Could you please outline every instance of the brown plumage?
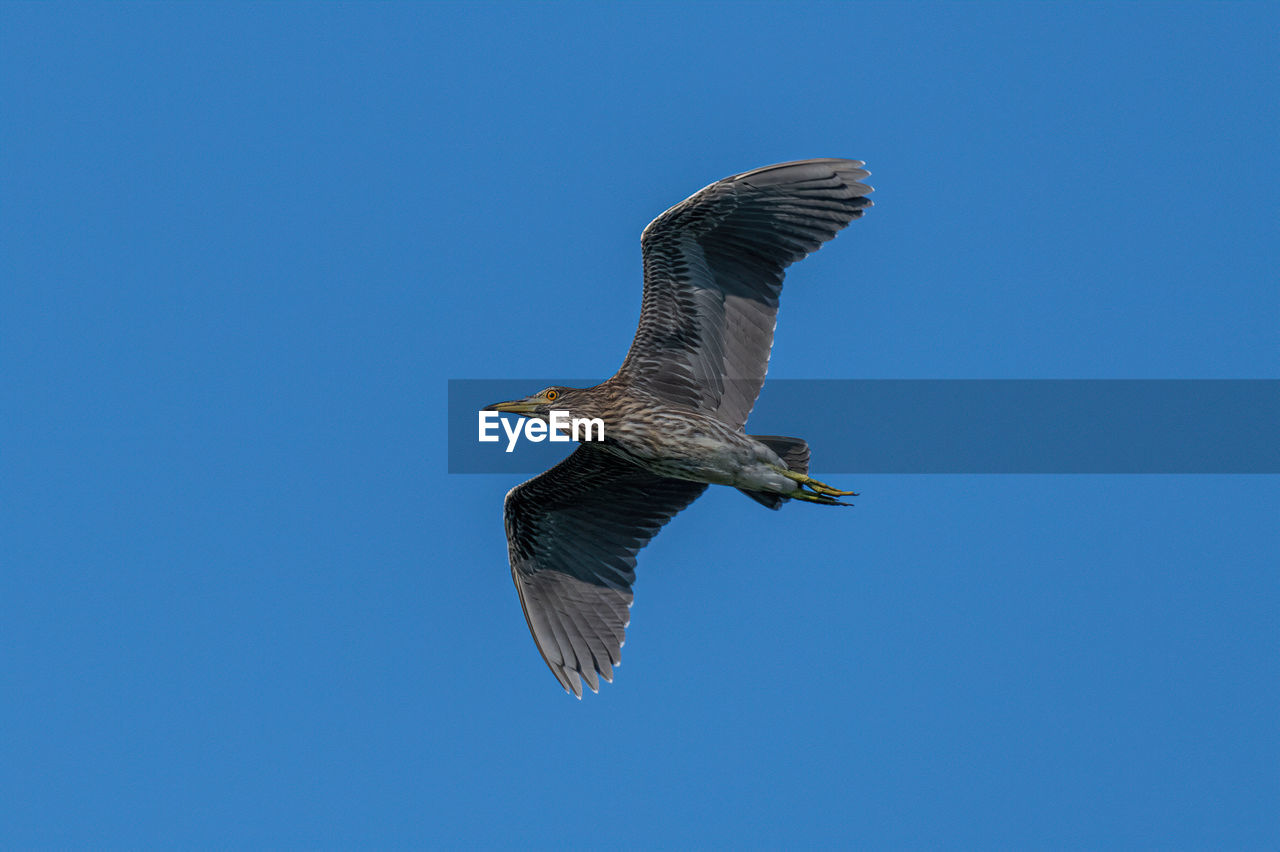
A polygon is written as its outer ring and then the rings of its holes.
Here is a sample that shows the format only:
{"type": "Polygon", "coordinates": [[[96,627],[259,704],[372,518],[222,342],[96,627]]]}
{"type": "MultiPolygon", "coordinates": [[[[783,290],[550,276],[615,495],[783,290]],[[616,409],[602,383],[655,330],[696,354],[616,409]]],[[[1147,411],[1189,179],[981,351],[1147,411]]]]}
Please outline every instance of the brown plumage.
{"type": "Polygon", "coordinates": [[[512,573],[530,630],[546,662],[563,687],[581,698],[583,679],[594,692],[601,677],[611,681],[629,620],[636,555],[668,520],[696,499],[709,483],[735,486],[767,507],[777,509],[790,498],[834,506],[846,494],[808,477],[809,447],[801,438],[745,435],[743,428],[765,379],[785,267],[816,250],[871,205],[863,162],[818,158],[766,167],[717,181],[659,216],[643,231],[644,291],[640,321],[632,346],[616,376],[590,389],[553,388],[489,408],[545,419],[553,409],[603,420],[605,440],[582,444],[565,461],[509,491],[503,507],[512,573]]]}

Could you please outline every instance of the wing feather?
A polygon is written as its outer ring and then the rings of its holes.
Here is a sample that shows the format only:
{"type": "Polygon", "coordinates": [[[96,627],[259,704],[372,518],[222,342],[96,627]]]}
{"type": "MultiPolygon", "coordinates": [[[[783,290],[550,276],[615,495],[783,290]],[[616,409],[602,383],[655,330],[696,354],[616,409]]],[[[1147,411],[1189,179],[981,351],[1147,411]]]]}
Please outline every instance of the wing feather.
{"type": "Polygon", "coordinates": [[[636,555],[667,521],[700,495],[707,485],[657,476],[590,445],[582,445],[562,463],[510,491],[505,501],[504,512],[512,574],[530,631],[546,663],[564,688],[581,698],[584,683],[597,692],[600,677],[611,682],[629,622],[636,555]]]}
{"type": "Polygon", "coordinates": [[[766,375],[785,267],[815,251],[870,206],[870,188],[859,181],[869,175],[859,160],[817,159],[770,166],[720,180],[663,213],[642,234],[645,280],[641,317],[633,344],[616,378],[671,402],[709,412],[733,426],[743,427],[766,375]]]}

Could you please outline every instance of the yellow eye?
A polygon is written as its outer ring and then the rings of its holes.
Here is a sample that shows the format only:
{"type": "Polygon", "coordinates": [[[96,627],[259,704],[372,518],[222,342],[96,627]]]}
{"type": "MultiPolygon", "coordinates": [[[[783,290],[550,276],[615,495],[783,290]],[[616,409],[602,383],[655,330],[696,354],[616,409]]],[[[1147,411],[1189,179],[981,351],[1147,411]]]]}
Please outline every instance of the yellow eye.
{"type": "Polygon", "coordinates": [[[544,395],[548,401],[554,401],[560,394],[555,390],[547,390],[544,395]]]}

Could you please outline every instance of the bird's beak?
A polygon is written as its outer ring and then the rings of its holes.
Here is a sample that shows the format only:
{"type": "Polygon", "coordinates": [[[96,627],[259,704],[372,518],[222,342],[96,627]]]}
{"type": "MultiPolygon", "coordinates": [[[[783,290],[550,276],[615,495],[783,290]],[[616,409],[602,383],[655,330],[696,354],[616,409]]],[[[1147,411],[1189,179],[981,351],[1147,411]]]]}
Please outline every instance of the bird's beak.
{"type": "Polygon", "coordinates": [[[521,414],[525,415],[534,413],[537,408],[538,404],[525,399],[496,403],[487,406],[482,410],[521,414]]]}

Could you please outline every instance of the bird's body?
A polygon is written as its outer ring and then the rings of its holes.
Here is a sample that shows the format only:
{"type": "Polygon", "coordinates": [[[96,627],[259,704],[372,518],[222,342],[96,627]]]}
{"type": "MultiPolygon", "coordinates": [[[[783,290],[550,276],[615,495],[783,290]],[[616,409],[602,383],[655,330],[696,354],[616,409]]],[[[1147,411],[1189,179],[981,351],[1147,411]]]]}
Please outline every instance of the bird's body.
{"type": "Polygon", "coordinates": [[[676,514],[712,484],[733,486],[774,510],[790,499],[841,506],[836,497],[850,495],[808,477],[809,446],[800,438],[745,435],[744,426],[766,374],[784,268],[816,249],[870,205],[861,161],[809,160],[766,167],[714,183],[654,220],[643,233],[645,284],[640,323],[630,351],[617,375],[592,389],[549,388],[527,398],[489,407],[547,420],[553,410],[603,422],[603,441],[584,443],[561,464],[510,491],[504,507],[512,573],[533,636],[548,665],[564,687],[581,698],[583,680],[596,691],[599,675],[611,681],[628,622],[636,553],[676,514]]]}
{"type": "Polygon", "coordinates": [[[660,410],[651,411],[647,422],[663,435],[662,443],[653,441],[648,433],[622,426],[615,434],[619,437],[602,442],[604,449],[656,475],[708,484],[725,485],[751,491],[766,491],[785,495],[794,493],[800,486],[777,471],[786,466],[778,454],[760,441],[699,412],[660,410]]]}
{"type": "Polygon", "coordinates": [[[758,489],[767,484],[781,491],[792,492],[796,484],[771,470],[762,470],[784,464],[779,456],[765,445],[711,415],[683,406],[673,406],[650,394],[622,392],[618,385],[606,383],[591,389],[589,402],[578,395],[587,392],[562,389],[551,409],[569,412],[567,416],[602,420],[604,440],[592,444],[592,448],[607,452],[657,475],[710,484],[758,489]]]}

